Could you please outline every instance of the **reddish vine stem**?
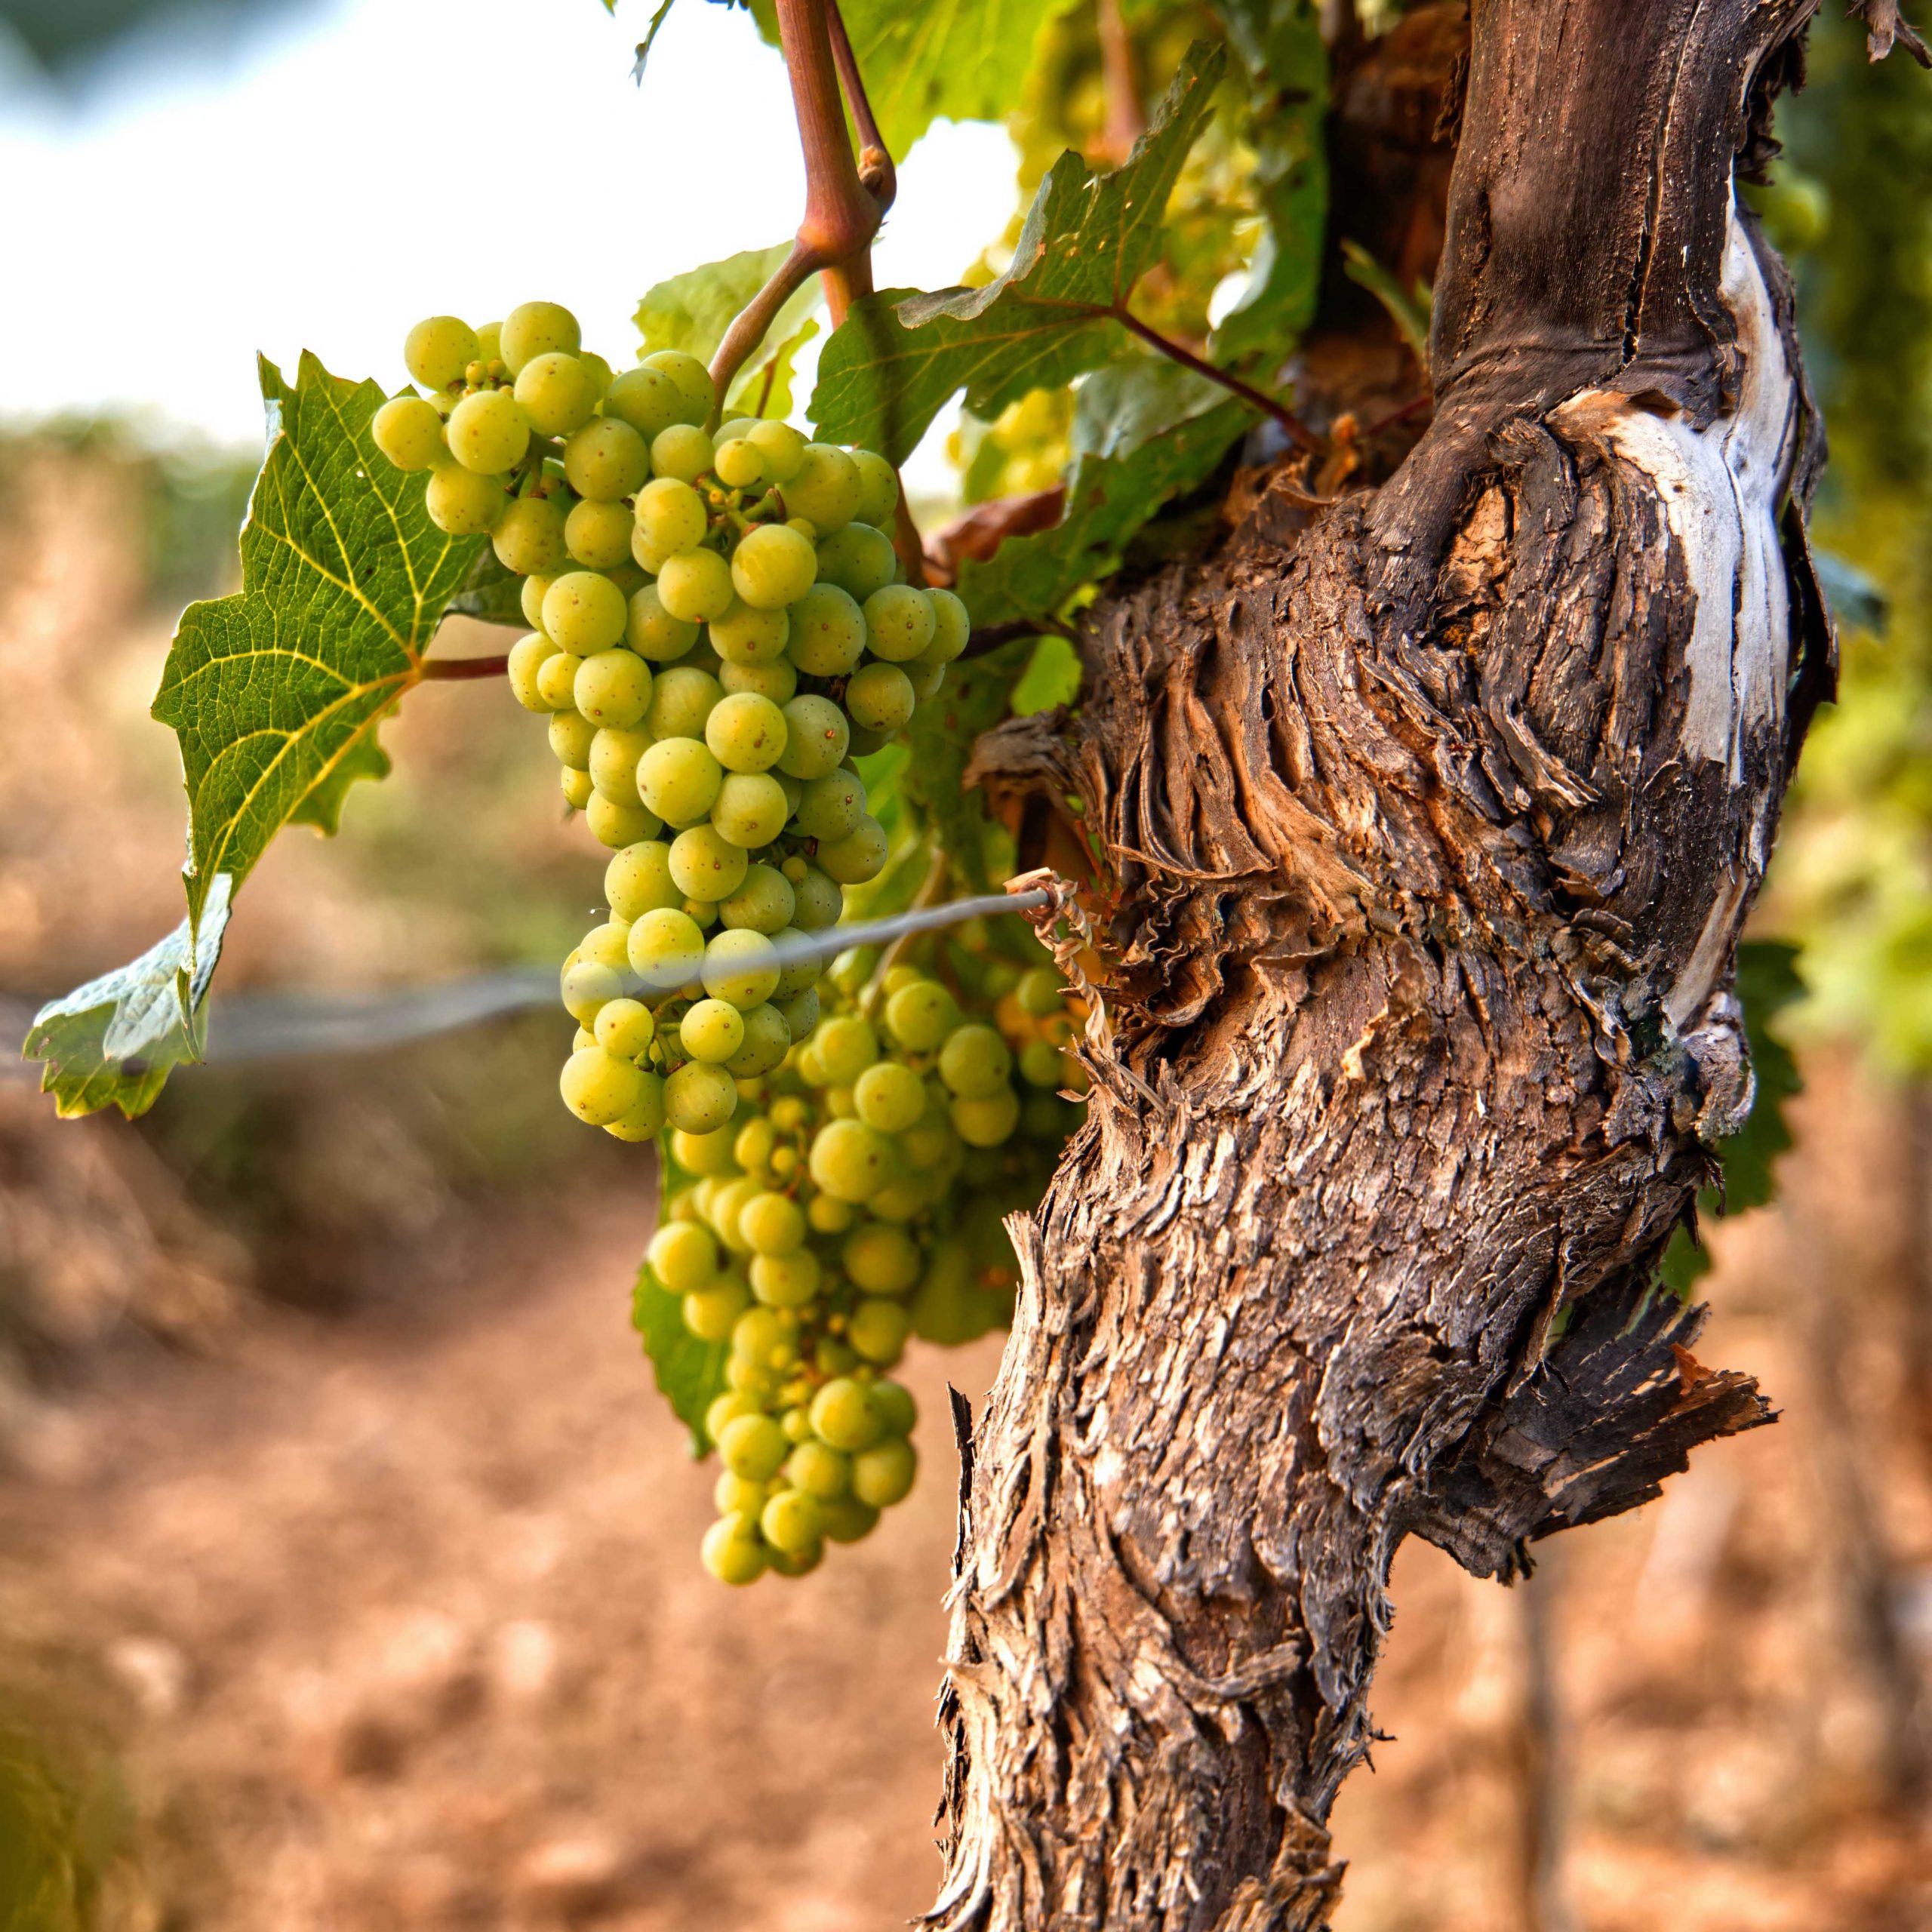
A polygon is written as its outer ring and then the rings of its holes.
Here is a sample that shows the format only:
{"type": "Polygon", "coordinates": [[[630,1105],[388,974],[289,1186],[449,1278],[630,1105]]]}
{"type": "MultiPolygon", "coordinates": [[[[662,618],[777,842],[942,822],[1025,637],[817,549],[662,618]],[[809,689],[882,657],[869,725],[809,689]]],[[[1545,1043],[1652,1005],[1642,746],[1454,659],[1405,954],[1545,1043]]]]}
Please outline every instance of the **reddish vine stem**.
{"type": "Polygon", "coordinates": [[[506,675],[509,664],[506,654],[441,659],[431,658],[422,662],[420,674],[425,681],[454,681],[476,680],[506,675]]]}
{"type": "Polygon", "coordinates": [[[832,54],[841,88],[858,132],[860,146],[857,170],[861,183],[877,203],[881,215],[891,207],[897,195],[895,167],[875,116],[837,0],[826,0],[826,18],[832,54]]]}
{"type": "Polygon", "coordinates": [[[1137,75],[1135,51],[1131,35],[1121,13],[1120,0],[1097,0],[1097,26],[1101,53],[1105,97],[1105,118],[1102,141],[1105,156],[1116,166],[1125,160],[1135,143],[1146,131],[1146,122],[1137,75]]]}
{"type": "Polygon", "coordinates": [[[1326,447],[1322,439],[1284,405],[1229,371],[1219,368],[1156,331],[1131,313],[1122,303],[1098,312],[1109,313],[1124,327],[1158,352],[1232,392],[1277,422],[1295,446],[1309,454],[1321,453],[1326,447]]]}

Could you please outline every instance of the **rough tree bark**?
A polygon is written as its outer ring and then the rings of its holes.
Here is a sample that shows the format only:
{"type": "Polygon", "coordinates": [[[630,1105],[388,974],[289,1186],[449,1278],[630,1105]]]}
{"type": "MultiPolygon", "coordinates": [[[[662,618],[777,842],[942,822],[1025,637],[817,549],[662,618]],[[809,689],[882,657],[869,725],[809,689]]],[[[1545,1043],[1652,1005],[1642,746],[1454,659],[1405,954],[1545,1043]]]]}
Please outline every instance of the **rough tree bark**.
{"type": "Polygon", "coordinates": [[[1267,488],[1226,546],[1117,592],[1093,616],[1081,715],[1014,723],[980,743],[980,782],[1075,818],[1103,863],[1084,891],[1106,972],[1090,1116],[1035,1216],[1016,1223],[1025,1287],[999,1379],[969,1438],[946,1688],[947,1877],[928,1922],[951,1928],[1309,1928],[1327,1922],[1339,1887],[1325,1823],[1339,1785],[1374,1739],[1367,1699],[1397,1544],[1419,1533],[1483,1576],[1526,1572],[1529,1541],[1644,1502],[1697,1443],[1769,1419],[1753,1386],[1689,1353],[1702,1318],[1651,1287],[1655,1263],[1750,1093],[1730,968],[1807,715],[1830,683],[1832,642],[1806,552],[1804,512],[1823,446],[1798,361],[1788,280],[1734,190],[1768,153],[1770,101],[1798,76],[1808,0],[1475,0],[1433,326],[1434,420],[1392,478],[1310,516],[1294,492],[1267,488]]]}

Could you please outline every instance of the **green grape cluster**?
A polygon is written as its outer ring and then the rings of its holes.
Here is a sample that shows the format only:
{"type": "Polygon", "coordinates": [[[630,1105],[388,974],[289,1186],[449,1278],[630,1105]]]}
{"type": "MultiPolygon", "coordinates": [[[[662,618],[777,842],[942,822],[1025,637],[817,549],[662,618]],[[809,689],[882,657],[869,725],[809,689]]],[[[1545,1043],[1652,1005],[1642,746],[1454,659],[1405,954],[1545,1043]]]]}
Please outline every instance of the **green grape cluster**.
{"type": "MultiPolygon", "coordinates": [[[[673,1132],[669,1147],[678,1170],[697,1178],[675,1195],[648,1253],[648,1292],[678,1296],[685,1327],[700,1341],[728,1345],[724,1388],[709,1404],[705,1429],[724,1466],[714,1494],[719,1514],[702,1544],[703,1564],[721,1582],[746,1585],[768,1571],[795,1577],[816,1567],[826,1543],[857,1540],[910,1491],[916,1472],[912,1398],[889,1376],[912,1337],[958,1344],[1008,1320],[1016,1271],[1001,1218],[1036,1193],[1079,1112],[1044,1086],[1064,1084],[1072,1063],[1059,1048],[1051,1070],[1035,1057],[1029,1099],[1015,1084],[1024,1060],[996,1026],[968,1017],[947,984],[911,965],[890,970],[868,1006],[869,956],[842,955],[827,977],[827,1014],[809,1040],[747,1088],[744,1117],[706,1133],[673,1132]]],[[[1057,978],[1041,968],[1022,981],[1037,1003],[1042,980],[1060,1007],[1057,978]]]]}

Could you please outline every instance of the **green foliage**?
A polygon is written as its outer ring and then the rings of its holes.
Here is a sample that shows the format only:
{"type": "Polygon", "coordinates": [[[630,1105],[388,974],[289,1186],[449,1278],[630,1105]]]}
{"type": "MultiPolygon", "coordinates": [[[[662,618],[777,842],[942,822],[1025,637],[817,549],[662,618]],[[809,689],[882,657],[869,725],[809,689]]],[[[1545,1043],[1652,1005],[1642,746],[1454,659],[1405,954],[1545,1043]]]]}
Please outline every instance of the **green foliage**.
{"type": "MultiPolygon", "coordinates": [[[[1793,1143],[1787,1109],[1802,1088],[1802,1078],[1790,1049],[1772,1029],[1779,1016],[1798,1001],[1803,990],[1796,969],[1797,949],[1789,943],[1746,940],[1739,947],[1736,984],[1749,1041],[1755,1080],[1753,1105],[1744,1126],[1724,1144],[1723,1189],[1703,1189],[1697,1197],[1700,1216],[1737,1212],[1768,1204],[1776,1195],[1774,1161],[1793,1143]]],[[[1659,1273],[1663,1284],[1681,1297],[1710,1266],[1709,1255],[1685,1227],[1678,1229],[1666,1251],[1659,1273]]]]}
{"type": "Polygon", "coordinates": [[[689,1432],[694,1459],[703,1457],[711,1447],[703,1427],[706,1407],[725,1387],[724,1371],[730,1352],[728,1342],[703,1343],[691,1334],[683,1321],[680,1298],[660,1288],[648,1263],[641,1264],[633,1292],[632,1321],[653,1367],[657,1389],[689,1432]]]}
{"type": "Polygon", "coordinates": [[[750,362],[732,389],[727,407],[727,414],[785,420],[792,414],[797,357],[805,345],[819,334],[818,321],[808,316],[761,359],[750,362]]]}
{"type": "Polygon", "coordinates": [[[0,1717],[0,1925],[10,1932],[84,1932],[100,1923],[103,1881],[126,1847],[131,1820],[125,1795],[112,1783],[57,1756],[42,1740],[8,1718],[0,1717]]]}
{"type": "Polygon", "coordinates": [[[1032,389],[1063,383],[1107,361],[1124,345],[1121,318],[1135,283],[1158,252],[1167,200],[1208,111],[1226,59],[1223,50],[1199,44],[1189,50],[1150,128],[1121,169],[1097,174],[1078,155],[1066,153],[1048,174],[1030,209],[1010,267],[985,286],[924,296],[895,291],[858,303],[826,346],[810,410],[821,438],[877,449],[895,463],[906,460],[946,401],[964,389],[968,408],[988,418],[1032,389]]]}
{"type": "MultiPolygon", "coordinates": [[[[786,242],[767,249],[744,251],[660,281],[646,292],[633,317],[641,340],[640,357],[668,349],[683,351],[709,363],[737,314],[771,278],[792,251],[786,242]]],[[[780,309],[766,338],[792,337],[821,298],[814,278],[793,294],[780,309]]],[[[756,363],[756,350],[746,362],[756,363]]]]}

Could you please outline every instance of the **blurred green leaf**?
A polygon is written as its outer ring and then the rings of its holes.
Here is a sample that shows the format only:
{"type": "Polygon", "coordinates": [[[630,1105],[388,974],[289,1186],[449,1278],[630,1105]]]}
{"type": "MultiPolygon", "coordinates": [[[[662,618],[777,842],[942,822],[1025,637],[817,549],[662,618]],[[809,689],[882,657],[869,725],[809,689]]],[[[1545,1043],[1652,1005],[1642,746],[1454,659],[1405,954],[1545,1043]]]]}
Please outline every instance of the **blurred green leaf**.
{"type": "MultiPolygon", "coordinates": [[[[647,1263],[641,1266],[633,1293],[632,1324],[653,1365],[657,1387],[690,1433],[693,1457],[702,1458],[712,1446],[704,1429],[704,1417],[711,1402],[725,1389],[724,1371],[730,1355],[728,1343],[705,1343],[692,1335],[683,1321],[681,1298],[660,1288],[647,1263]]],[[[660,1155],[666,1171],[672,1166],[667,1154],[660,1155]]]]}
{"type": "Polygon", "coordinates": [[[1071,706],[1078,695],[1083,672],[1077,651],[1067,638],[1051,632],[1038,639],[1026,669],[1013,688],[1009,707],[1014,716],[1026,716],[1062,706],[1071,706]]]}
{"type": "MultiPolygon", "coordinates": [[[[633,317],[641,340],[639,358],[665,349],[682,350],[709,364],[735,318],[788,257],[792,245],[786,242],[767,249],[743,251],[655,284],[645,295],[633,317]]],[[[822,300],[816,276],[795,292],[781,308],[765,338],[767,343],[789,336],[822,300]]],[[[746,364],[755,362],[758,352],[755,350],[746,364]]]]}
{"type": "Polygon", "coordinates": [[[796,358],[801,349],[819,333],[819,324],[809,317],[761,360],[749,363],[732,389],[726,415],[751,415],[783,420],[792,414],[796,358]]]}
{"type": "Polygon", "coordinates": [[[1118,320],[1136,281],[1159,251],[1163,214],[1179,172],[1208,112],[1226,59],[1224,49],[1197,42],[1189,51],[1149,128],[1121,169],[1097,174],[1078,154],[1066,153],[1048,174],[1029,211],[1010,266],[984,287],[920,295],[894,291],[858,302],[826,346],[809,411],[820,435],[829,441],[862,445],[903,463],[946,403],[963,388],[969,408],[986,420],[1030,390],[1060,383],[1109,359],[1126,339],[1118,320]]]}
{"type": "Polygon", "coordinates": [[[1021,638],[949,666],[938,697],[915,709],[909,733],[910,753],[902,779],[903,789],[924,816],[971,892],[980,893],[994,889],[987,854],[991,829],[980,793],[964,786],[964,772],[977,737],[1008,715],[1010,693],[1031,658],[1032,641],[1021,638]]]}

